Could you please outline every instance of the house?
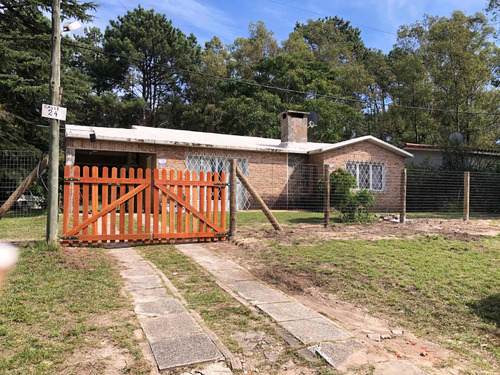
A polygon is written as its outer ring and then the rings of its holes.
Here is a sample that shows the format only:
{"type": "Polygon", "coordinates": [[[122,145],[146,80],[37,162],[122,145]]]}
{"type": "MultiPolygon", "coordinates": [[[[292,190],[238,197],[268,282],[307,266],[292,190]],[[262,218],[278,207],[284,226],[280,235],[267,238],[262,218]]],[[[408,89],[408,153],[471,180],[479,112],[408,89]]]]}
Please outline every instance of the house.
{"type": "MultiPolygon", "coordinates": [[[[220,172],[229,170],[229,159],[237,158],[239,166],[256,190],[273,209],[304,208],[297,205],[297,197],[310,195],[317,191],[318,181],[322,176],[324,164],[331,169],[344,168],[356,177],[359,188],[368,189],[375,193],[377,210],[393,210],[400,206],[401,172],[404,168],[404,159],[413,156],[409,153],[372,136],[365,136],[333,144],[307,142],[308,121],[306,112],[288,111],[281,114],[281,139],[274,139],[135,126],[129,129],[92,127],[66,124],[66,165],[87,165],[190,170],[220,172]]],[[[238,186],[238,210],[251,208],[246,191],[242,186],[238,186]]]]}
{"type": "MultiPolygon", "coordinates": [[[[444,148],[432,145],[409,143],[405,143],[403,150],[413,153],[413,158],[405,158],[405,165],[413,164],[416,165],[427,164],[436,167],[440,167],[443,163],[443,156],[446,151],[444,148]]],[[[473,165],[477,167],[488,164],[492,162],[499,163],[500,161],[500,151],[496,150],[482,149],[467,149],[461,152],[459,156],[466,156],[467,162],[466,164],[473,165]]]]}

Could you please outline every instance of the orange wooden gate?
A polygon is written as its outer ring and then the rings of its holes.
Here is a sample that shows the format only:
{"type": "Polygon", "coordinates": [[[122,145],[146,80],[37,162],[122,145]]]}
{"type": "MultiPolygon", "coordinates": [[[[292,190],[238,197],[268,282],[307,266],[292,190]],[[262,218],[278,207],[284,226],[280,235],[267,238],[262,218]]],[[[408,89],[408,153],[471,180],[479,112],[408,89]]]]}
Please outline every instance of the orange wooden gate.
{"type": "Polygon", "coordinates": [[[65,246],[91,245],[115,243],[153,243],[182,242],[188,240],[212,241],[226,238],[226,174],[196,172],[168,171],[133,169],[120,169],[112,168],[110,177],[108,168],[92,167],[92,176],[89,175],[89,167],[83,167],[82,174],[79,167],[65,166],[64,177],[63,229],[62,243],[65,246]]]}

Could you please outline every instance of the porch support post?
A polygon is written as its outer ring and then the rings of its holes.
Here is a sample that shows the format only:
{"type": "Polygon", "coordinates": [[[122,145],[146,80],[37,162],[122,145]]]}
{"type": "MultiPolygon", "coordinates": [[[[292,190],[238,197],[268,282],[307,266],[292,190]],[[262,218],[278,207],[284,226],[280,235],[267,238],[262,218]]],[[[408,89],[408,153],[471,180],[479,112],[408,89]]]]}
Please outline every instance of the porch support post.
{"type": "Polygon", "coordinates": [[[400,223],[405,223],[406,219],[406,205],[407,185],[407,170],[405,167],[402,171],[401,178],[401,202],[399,219],[400,223]]]}

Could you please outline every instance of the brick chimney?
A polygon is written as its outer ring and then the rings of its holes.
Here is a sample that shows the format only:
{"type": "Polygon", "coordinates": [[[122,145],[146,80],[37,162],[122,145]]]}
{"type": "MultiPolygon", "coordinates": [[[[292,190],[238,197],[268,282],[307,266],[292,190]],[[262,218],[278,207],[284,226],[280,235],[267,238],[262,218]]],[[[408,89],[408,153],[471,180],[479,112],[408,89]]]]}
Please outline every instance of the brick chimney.
{"type": "Polygon", "coordinates": [[[307,117],[310,112],[304,112],[287,110],[287,111],[281,113],[281,142],[280,147],[286,147],[290,144],[303,143],[307,143],[307,132],[308,122],[307,117]]]}

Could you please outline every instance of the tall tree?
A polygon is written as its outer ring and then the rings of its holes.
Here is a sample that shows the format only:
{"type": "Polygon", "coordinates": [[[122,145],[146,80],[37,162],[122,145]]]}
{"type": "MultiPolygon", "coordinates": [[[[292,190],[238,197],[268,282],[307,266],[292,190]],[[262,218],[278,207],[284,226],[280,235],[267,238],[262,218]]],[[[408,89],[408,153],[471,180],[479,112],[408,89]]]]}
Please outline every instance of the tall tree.
{"type": "Polygon", "coordinates": [[[459,11],[455,11],[450,18],[426,16],[424,20],[410,26],[402,26],[398,33],[398,47],[408,53],[421,58],[428,72],[433,85],[433,108],[452,110],[435,112],[433,116],[441,123],[443,140],[453,131],[459,131],[463,133],[467,142],[472,146],[477,145],[490,120],[484,116],[464,114],[460,112],[498,111],[498,107],[492,107],[483,98],[491,94],[491,87],[494,77],[491,67],[491,62],[496,48],[491,41],[493,30],[484,15],[480,13],[468,17],[459,11]]]}
{"type": "Polygon", "coordinates": [[[172,21],[167,19],[165,15],[157,13],[152,10],[146,11],[141,6],[112,21],[105,31],[103,45],[106,52],[118,54],[123,56],[115,59],[116,69],[126,69],[127,75],[120,85],[129,95],[143,98],[146,104],[142,111],[141,122],[144,125],[154,126],[167,124],[172,127],[176,118],[172,118],[173,110],[163,111],[163,118],[156,119],[159,107],[164,106],[174,107],[179,104],[183,105],[183,98],[189,86],[188,75],[182,70],[186,69],[191,70],[196,69],[199,63],[201,50],[193,34],[187,36],[172,25],[172,21]]]}

